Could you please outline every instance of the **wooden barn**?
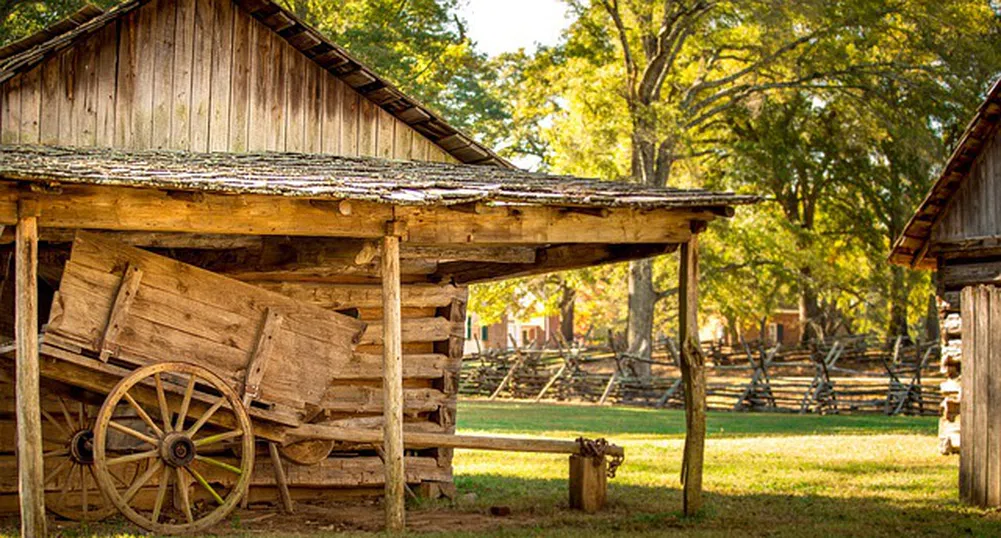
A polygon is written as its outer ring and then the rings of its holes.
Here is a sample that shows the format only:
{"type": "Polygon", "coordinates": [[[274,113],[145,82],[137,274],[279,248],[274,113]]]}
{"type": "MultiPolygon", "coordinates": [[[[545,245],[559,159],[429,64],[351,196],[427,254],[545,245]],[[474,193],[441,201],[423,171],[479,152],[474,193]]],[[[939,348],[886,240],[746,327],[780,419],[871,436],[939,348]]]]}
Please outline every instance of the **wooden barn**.
{"type": "Polygon", "coordinates": [[[1001,117],[1001,84],[1000,80],[993,87],[966,130],[940,176],[895,243],[891,255],[892,263],[938,271],[937,289],[943,338],[942,370],[949,378],[942,387],[944,397],[939,430],[941,451],[946,454],[959,452],[960,458],[959,486],[961,499],[976,505],[1001,507],[1001,286],[1001,163],[1001,135],[997,129],[1001,117]]]}
{"type": "MultiPolygon", "coordinates": [[[[710,221],[755,198],[696,190],[659,189],[522,172],[423,107],[271,0],[129,0],[106,12],[90,8],[44,32],[0,49],[0,252],[5,263],[0,312],[0,333],[17,338],[7,349],[0,389],[0,507],[21,510],[26,535],[44,534],[43,503],[70,517],[96,517],[101,498],[81,459],[72,462],[81,479],[63,479],[44,457],[82,428],[122,376],[150,359],[197,362],[211,356],[229,360],[258,438],[271,442],[250,481],[249,502],[269,501],[286,490],[294,499],[386,494],[387,525],[401,528],[404,484],[431,495],[451,491],[453,442],[440,440],[455,433],[457,376],[461,358],[467,286],[472,283],[681,252],[681,333],[685,334],[691,439],[686,446],[686,511],[698,510],[704,423],[704,386],[697,342],[697,236],[710,221]],[[295,377],[313,367],[289,347],[265,345],[281,315],[289,319],[315,319],[347,328],[352,317],[366,327],[351,345],[299,328],[332,373],[296,388],[295,377]],[[138,264],[217,283],[217,293],[178,279],[130,278],[138,264]],[[88,309],[69,306],[82,280],[111,289],[88,309]],[[69,312],[96,317],[98,329],[69,331],[69,312]],[[73,391],[62,391],[69,363],[74,364],[73,391]],[[81,492],[83,501],[66,507],[65,490],[81,492]],[[228,297],[256,297],[234,312],[228,297]],[[322,438],[309,439],[314,426],[328,427],[322,438]],[[149,358],[158,348],[171,357],[149,358]]],[[[152,508],[156,525],[169,481],[148,475],[125,496],[136,510],[152,508]]],[[[192,389],[163,388],[156,379],[167,431],[175,413],[183,423],[192,389]]],[[[173,499],[187,503],[190,483],[177,478],[173,499]]]]}

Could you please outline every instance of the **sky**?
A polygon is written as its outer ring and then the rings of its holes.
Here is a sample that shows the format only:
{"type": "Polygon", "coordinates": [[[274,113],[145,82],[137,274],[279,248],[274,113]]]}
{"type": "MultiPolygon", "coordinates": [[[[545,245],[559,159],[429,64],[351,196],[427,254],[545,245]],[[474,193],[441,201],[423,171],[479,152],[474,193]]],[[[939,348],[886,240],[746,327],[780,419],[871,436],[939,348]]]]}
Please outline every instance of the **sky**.
{"type": "Polygon", "coordinates": [[[466,0],[460,11],[460,16],[467,21],[467,32],[470,38],[478,44],[478,49],[491,56],[524,48],[531,50],[539,44],[546,45],[556,45],[562,30],[570,24],[566,5],[559,0],[466,0]]]}

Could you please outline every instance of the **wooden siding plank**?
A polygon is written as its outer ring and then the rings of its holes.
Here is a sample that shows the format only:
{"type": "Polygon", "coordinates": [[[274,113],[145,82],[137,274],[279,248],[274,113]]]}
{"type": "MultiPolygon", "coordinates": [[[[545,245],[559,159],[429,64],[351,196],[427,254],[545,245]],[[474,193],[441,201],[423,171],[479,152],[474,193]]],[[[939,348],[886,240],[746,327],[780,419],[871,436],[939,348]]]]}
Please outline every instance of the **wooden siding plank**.
{"type": "Polygon", "coordinates": [[[358,147],[359,155],[366,156],[375,156],[378,125],[377,123],[376,106],[370,100],[360,97],[359,132],[359,142],[358,147]]]}
{"type": "Polygon", "coordinates": [[[260,151],[269,149],[267,135],[270,105],[269,101],[270,71],[274,67],[271,47],[272,43],[270,32],[262,25],[251,19],[250,42],[253,48],[253,57],[250,81],[252,87],[250,99],[248,150],[253,151],[260,151]]]}
{"type": "Polygon", "coordinates": [[[169,147],[181,150],[191,150],[192,111],[192,72],[194,64],[194,38],[195,34],[194,21],[196,7],[195,0],[176,0],[176,15],[175,19],[173,71],[171,84],[174,98],[171,104],[171,114],[169,147]]]}
{"type": "Polygon", "coordinates": [[[396,136],[394,147],[394,158],[404,160],[411,160],[412,146],[414,134],[413,130],[408,127],[405,128],[398,128],[395,130],[396,136]]]}
{"type": "Polygon", "coordinates": [[[64,99],[62,90],[61,65],[60,57],[53,57],[46,60],[41,67],[42,71],[40,125],[40,143],[46,145],[59,145],[60,108],[64,99]]]}
{"type": "Polygon", "coordinates": [[[378,133],[376,144],[376,152],[377,156],[388,159],[393,157],[396,124],[398,121],[394,117],[384,110],[378,109],[377,117],[378,133]]]}
{"type": "Polygon", "coordinates": [[[359,101],[360,95],[346,84],[340,83],[341,92],[341,133],[340,154],[348,156],[357,156],[359,148],[358,143],[359,121],[360,112],[359,109],[359,101]]]}
{"type": "Polygon", "coordinates": [[[21,97],[20,88],[22,79],[20,75],[10,79],[7,83],[2,86],[2,110],[0,110],[0,121],[2,121],[2,132],[0,132],[0,142],[7,144],[15,144],[19,143],[20,130],[20,117],[21,97]]]}
{"type": "Polygon", "coordinates": [[[38,66],[23,74],[21,89],[19,140],[20,144],[38,144],[40,139],[39,126],[41,82],[41,70],[38,66]]]}
{"type": "MultiPolygon", "coordinates": [[[[214,53],[213,49],[214,29],[214,0],[196,0],[194,5],[192,51],[192,57],[190,101],[191,110],[189,144],[192,151],[207,152],[210,146],[212,76],[214,53]]],[[[228,49],[218,52],[225,55],[229,53],[228,49]]]]}
{"type": "MultiPolygon", "coordinates": [[[[987,462],[988,460],[986,501],[988,506],[996,507],[1001,505],[1001,412],[997,412],[1001,407],[1001,359],[998,355],[1001,351],[1001,331],[996,327],[1001,321],[1001,295],[998,288],[990,288],[989,328],[989,343],[991,351],[991,359],[988,364],[987,373],[989,378],[988,387],[989,392],[987,436],[988,443],[987,462]]],[[[997,148],[992,148],[993,155],[997,148]]]]}
{"type": "Polygon", "coordinates": [[[305,63],[306,73],[306,109],[305,132],[305,151],[312,153],[320,153],[322,149],[322,120],[324,108],[322,85],[325,74],[316,63],[307,59],[305,63]]]}
{"type": "Polygon", "coordinates": [[[342,82],[323,70],[322,91],[323,95],[322,144],[322,152],[330,154],[340,154],[341,150],[342,110],[341,100],[343,95],[342,82]]]}
{"type": "MultiPolygon", "coordinates": [[[[963,320],[962,331],[963,353],[964,357],[963,366],[964,372],[960,379],[961,385],[961,397],[960,416],[961,424],[973,426],[974,408],[973,396],[974,376],[974,365],[976,361],[976,330],[974,302],[975,302],[974,287],[967,287],[962,290],[961,315],[963,320]]],[[[970,439],[962,439],[960,450],[960,469],[959,478],[960,498],[967,502],[971,502],[973,498],[973,482],[972,478],[974,454],[974,444],[970,430],[970,439]]]]}
{"type": "Polygon", "coordinates": [[[233,13],[234,19],[231,93],[230,104],[228,111],[230,118],[229,141],[227,149],[234,152],[242,152],[250,149],[249,130],[252,102],[254,59],[256,55],[256,33],[253,29],[251,16],[240,9],[234,9],[233,13]]]}
{"type": "Polygon", "coordinates": [[[291,53],[295,52],[280,36],[260,25],[271,43],[271,67],[268,71],[269,75],[267,90],[269,111],[266,117],[266,123],[260,127],[266,131],[267,137],[267,149],[273,151],[285,151],[287,130],[286,123],[286,113],[287,89],[285,65],[291,53]]]}
{"type": "Polygon", "coordinates": [[[990,393],[989,380],[990,364],[993,358],[990,342],[991,325],[990,312],[991,293],[989,287],[978,287],[975,320],[977,327],[977,352],[975,368],[974,403],[974,420],[973,429],[977,467],[974,471],[975,502],[983,506],[986,502],[987,478],[989,466],[988,421],[990,393]]]}
{"type": "Polygon", "coordinates": [[[173,148],[171,136],[173,110],[176,97],[174,93],[175,37],[175,26],[177,10],[177,3],[170,0],[155,0],[155,6],[153,32],[154,43],[153,84],[153,96],[151,146],[155,148],[173,148]]]}
{"type": "Polygon", "coordinates": [[[73,70],[75,77],[75,86],[73,96],[73,120],[72,124],[73,134],[72,140],[74,145],[90,147],[96,145],[97,115],[96,109],[97,91],[97,78],[96,63],[97,55],[95,40],[91,38],[83,41],[76,46],[75,64],[73,70]]]}
{"type": "Polygon", "coordinates": [[[115,119],[117,91],[118,49],[118,24],[110,24],[97,34],[97,66],[96,125],[95,142],[97,146],[104,147],[114,146],[115,141],[116,117],[115,119]]]}
{"type": "Polygon", "coordinates": [[[130,147],[136,149],[149,149],[152,144],[152,136],[153,122],[152,116],[153,102],[154,59],[156,48],[154,41],[155,37],[153,30],[156,6],[154,2],[150,2],[138,10],[138,18],[135,26],[136,54],[137,59],[135,67],[137,75],[134,82],[134,102],[132,106],[132,143],[130,147]]]}
{"type": "MultiPolygon", "coordinates": [[[[286,84],[285,101],[285,124],[286,128],[285,149],[291,152],[303,152],[305,148],[305,113],[306,85],[305,66],[306,58],[296,50],[286,50],[287,60],[285,64],[285,74],[283,78],[286,84]]],[[[282,49],[287,48],[286,44],[282,43],[282,49]]]]}
{"type": "MultiPolygon", "coordinates": [[[[139,19],[139,13],[133,12],[124,16],[119,22],[118,53],[117,52],[118,64],[116,86],[117,93],[115,104],[115,145],[124,148],[135,148],[133,111],[135,104],[138,100],[136,95],[137,71],[139,59],[139,47],[137,43],[137,27],[139,19]]],[[[141,7],[140,12],[146,9],[141,7]]]]}
{"type": "MultiPolygon", "coordinates": [[[[247,72],[239,75],[234,67],[234,58],[237,45],[234,41],[235,20],[233,2],[224,0],[208,0],[207,4],[211,11],[212,42],[211,40],[212,56],[210,83],[209,143],[207,148],[211,151],[227,151],[230,146],[231,107],[235,105],[231,99],[233,82],[240,76],[245,88],[247,72]]],[[[245,52],[247,44],[241,43],[241,50],[245,52]]],[[[245,106],[245,102],[241,101],[241,105],[245,106]]]]}
{"type": "Polygon", "coordinates": [[[79,112],[76,102],[78,97],[77,93],[76,60],[78,49],[70,48],[60,54],[61,65],[60,69],[61,85],[61,91],[63,95],[63,103],[60,108],[59,135],[60,144],[72,145],[76,144],[75,115],[79,112]]]}

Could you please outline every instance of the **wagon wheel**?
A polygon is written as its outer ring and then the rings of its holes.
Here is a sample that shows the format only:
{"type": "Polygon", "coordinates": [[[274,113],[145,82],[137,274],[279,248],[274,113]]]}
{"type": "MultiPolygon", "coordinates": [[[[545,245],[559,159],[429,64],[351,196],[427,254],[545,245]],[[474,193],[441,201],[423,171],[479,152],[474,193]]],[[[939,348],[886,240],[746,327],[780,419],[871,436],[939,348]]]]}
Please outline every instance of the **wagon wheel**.
{"type": "MultiPolygon", "coordinates": [[[[45,440],[48,447],[56,447],[44,453],[44,488],[50,491],[46,494],[45,505],[52,512],[66,519],[91,522],[104,519],[115,513],[116,508],[104,498],[97,485],[93,467],[93,435],[95,408],[82,401],[67,399],[62,396],[50,396],[46,402],[58,403],[59,411],[50,412],[43,407],[44,420],[52,427],[45,429],[46,434],[45,440]]],[[[125,481],[136,475],[138,465],[132,464],[116,470],[114,478],[119,481],[125,481]]]]}
{"type": "Polygon", "coordinates": [[[143,367],[121,380],[108,396],[98,415],[94,436],[95,477],[102,491],[115,507],[134,523],[153,532],[163,534],[191,533],[203,530],[221,521],[236,507],[248,487],[254,459],[254,439],[250,419],[238,396],[223,380],[203,367],[187,363],[169,362],[143,367]],[[124,487],[111,474],[115,467],[139,461],[146,465],[144,472],[124,487]],[[138,430],[113,419],[112,410],[124,399],[144,423],[138,430]],[[139,441],[139,448],[123,454],[113,450],[107,439],[111,431],[123,433],[139,441]],[[238,466],[223,461],[230,441],[240,443],[238,466]],[[151,510],[146,508],[139,495],[145,486],[157,486],[151,510]],[[183,396],[168,393],[164,386],[172,382],[183,396]],[[193,481],[199,485],[195,491],[202,498],[193,500],[189,488],[193,481]],[[220,429],[209,424],[210,419],[233,426],[220,429]],[[217,485],[234,479],[236,484],[231,487],[217,485]],[[167,491],[172,483],[174,492],[171,503],[167,491]],[[202,395],[218,394],[202,402],[202,395]],[[229,413],[216,414],[224,407],[229,413]],[[193,398],[197,385],[199,397],[193,398]]]}

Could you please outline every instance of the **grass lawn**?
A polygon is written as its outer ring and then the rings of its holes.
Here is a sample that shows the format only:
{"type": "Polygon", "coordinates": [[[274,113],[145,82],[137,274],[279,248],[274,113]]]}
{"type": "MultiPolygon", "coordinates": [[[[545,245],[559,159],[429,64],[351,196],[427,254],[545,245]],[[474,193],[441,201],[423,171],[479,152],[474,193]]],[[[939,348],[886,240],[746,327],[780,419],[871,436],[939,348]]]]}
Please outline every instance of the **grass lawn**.
{"type": "Polygon", "coordinates": [[[626,447],[627,458],[617,477],[610,482],[610,507],[605,513],[589,516],[566,511],[566,458],[561,456],[457,451],[455,465],[459,493],[476,493],[476,499],[459,503],[461,510],[485,510],[494,505],[511,506],[515,517],[531,522],[529,527],[473,533],[478,536],[682,535],[710,536],[1001,536],[1001,514],[961,506],[956,499],[958,458],[936,454],[936,418],[870,416],[806,416],[779,414],[710,413],[704,485],[706,490],[704,515],[693,520],[680,517],[681,498],[678,478],[681,462],[684,416],[682,411],[554,405],[464,402],[459,407],[459,429],[464,433],[553,436],[558,438],[605,437],[626,447]]]}
{"type": "MultiPolygon", "coordinates": [[[[958,458],[937,455],[936,418],[864,416],[814,416],[723,413],[710,413],[705,472],[705,509],[700,517],[688,519],[680,516],[681,498],[678,479],[683,441],[683,411],[540,404],[494,403],[467,400],[458,405],[459,429],[462,433],[538,436],[573,439],[579,436],[604,437],[626,447],[626,462],[610,485],[608,509],[599,514],[587,515],[567,510],[567,456],[456,450],[455,472],[459,495],[457,501],[424,501],[410,506],[408,520],[411,530],[430,536],[466,537],[576,536],[773,536],[777,537],[880,536],[903,538],[934,536],[1001,536],[1001,513],[964,507],[956,500],[958,458]],[[508,506],[513,514],[502,518],[489,515],[491,506],[508,506]]],[[[334,536],[340,531],[368,537],[358,529],[381,529],[381,508],[376,504],[327,503],[320,505],[302,504],[294,516],[262,513],[260,509],[236,514],[214,532],[243,536],[334,536]],[[265,523],[250,523],[269,516],[265,523]]],[[[60,536],[127,535],[136,531],[119,518],[94,527],[66,526],[57,531],[60,536]]],[[[0,526],[0,534],[16,532],[17,521],[0,526]]]]}

